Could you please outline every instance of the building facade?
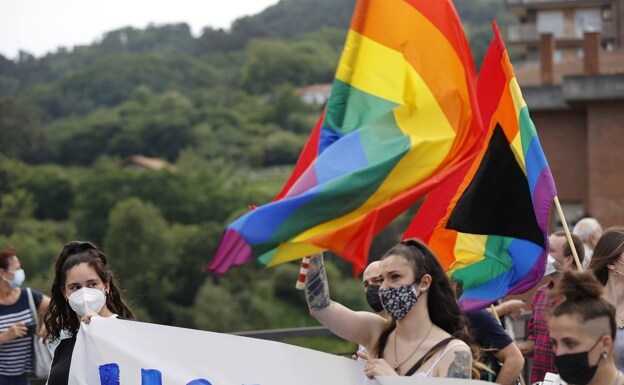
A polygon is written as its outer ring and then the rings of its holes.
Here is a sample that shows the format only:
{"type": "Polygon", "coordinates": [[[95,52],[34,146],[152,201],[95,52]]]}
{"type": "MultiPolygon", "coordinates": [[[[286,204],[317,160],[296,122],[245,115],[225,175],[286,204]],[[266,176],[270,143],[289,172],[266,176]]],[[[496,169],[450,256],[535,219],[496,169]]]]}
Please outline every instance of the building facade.
{"type": "MultiPolygon", "coordinates": [[[[606,51],[601,43],[601,34],[594,32],[589,32],[584,35],[582,46],[582,57],[574,56],[555,61],[556,42],[551,34],[542,35],[539,42],[540,62],[518,67],[516,75],[554,177],[559,199],[563,206],[567,222],[571,225],[582,216],[589,215],[598,219],[605,228],[624,224],[624,49],[618,48],[606,51]]],[[[558,215],[553,214],[553,227],[560,227],[558,215]]]]}
{"type": "Polygon", "coordinates": [[[508,31],[507,43],[510,47],[523,61],[537,61],[539,57],[539,35],[547,33],[552,34],[556,41],[553,57],[555,62],[571,56],[582,56],[583,34],[588,31],[601,33],[601,44],[605,49],[610,50],[622,47],[624,40],[624,0],[506,0],[508,8],[517,18],[519,24],[511,27],[508,31]]]}

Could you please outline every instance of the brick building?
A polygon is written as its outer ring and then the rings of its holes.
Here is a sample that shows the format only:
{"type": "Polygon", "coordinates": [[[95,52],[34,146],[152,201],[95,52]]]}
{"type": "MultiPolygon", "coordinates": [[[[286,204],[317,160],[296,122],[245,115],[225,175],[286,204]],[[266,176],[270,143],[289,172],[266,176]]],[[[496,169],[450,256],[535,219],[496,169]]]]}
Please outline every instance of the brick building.
{"type": "Polygon", "coordinates": [[[539,35],[546,33],[552,34],[556,40],[555,48],[553,54],[555,61],[572,56],[577,56],[581,51],[584,32],[589,31],[601,33],[601,45],[608,50],[623,46],[624,38],[624,0],[506,0],[508,10],[516,16],[518,24],[510,27],[507,35],[507,43],[519,57],[523,61],[536,61],[539,57],[539,35]]]}
{"type": "Polygon", "coordinates": [[[585,34],[583,42],[583,55],[566,57],[557,62],[554,60],[555,40],[552,34],[542,34],[540,41],[540,62],[516,67],[516,75],[555,179],[559,198],[569,224],[574,223],[582,214],[589,214],[597,218],[605,228],[624,223],[624,49],[613,49],[609,51],[602,48],[600,33],[592,32],[585,34]]]}

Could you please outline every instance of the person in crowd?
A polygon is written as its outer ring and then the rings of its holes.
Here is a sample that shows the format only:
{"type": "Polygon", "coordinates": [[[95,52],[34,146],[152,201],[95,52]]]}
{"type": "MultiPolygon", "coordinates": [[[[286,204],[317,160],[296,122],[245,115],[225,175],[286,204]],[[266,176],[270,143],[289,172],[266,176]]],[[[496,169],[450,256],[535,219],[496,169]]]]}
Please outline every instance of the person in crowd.
{"type": "Polygon", "coordinates": [[[513,324],[513,322],[518,320],[523,316],[525,309],[525,302],[520,299],[507,299],[497,301],[493,307],[488,307],[487,309],[503,327],[511,339],[515,341],[515,334],[513,324]]]}
{"type": "Polygon", "coordinates": [[[46,329],[45,341],[50,342],[60,340],[54,352],[52,364],[47,385],[66,385],[68,381],[71,359],[76,340],[76,336],[81,322],[88,323],[94,316],[134,319],[133,313],[123,299],[112,272],[107,265],[107,258],[95,245],[89,242],[72,241],[64,246],[56,260],[55,269],[55,274],[51,290],[51,300],[48,308],[44,315],[44,321],[46,329]],[[63,331],[68,334],[68,338],[62,338],[63,331]]]}
{"type": "Polygon", "coordinates": [[[311,258],[306,283],[306,297],[311,315],[337,335],[347,340],[364,346],[370,355],[364,365],[365,374],[370,378],[381,376],[453,377],[460,378],[478,377],[478,348],[474,345],[464,316],[460,310],[449,280],[436,257],[426,245],[414,238],[402,242],[390,249],[381,259],[381,274],[383,281],[379,290],[381,301],[391,320],[374,313],[363,311],[357,312],[331,300],[322,257],[318,255],[311,258]]]}
{"type": "Polygon", "coordinates": [[[614,348],[616,352],[616,365],[620,370],[624,370],[624,227],[614,227],[606,230],[596,244],[591,261],[588,268],[604,286],[603,298],[611,303],[616,309],[614,318],[617,328],[615,337],[614,348]]]}
{"type": "Polygon", "coordinates": [[[520,375],[524,365],[524,358],[518,346],[511,338],[502,326],[494,317],[491,313],[486,310],[465,313],[466,315],[477,344],[484,352],[481,361],[486,365],[489,370],[482,370],[480,379],[486,381],[504,385],[515,385],[520,375]]]}
{"type": "MultiPolygon", "coordinates": [[[[537,289],[531,301],[532,316],[529,320],[527,328],[528,340],[518,344],[523,355],[532,358],[531,374],[530,383],[542,381],[547,373],[556,373],[554,358],[548,326],[548,316],[550,309],[548,295],[564,271],[577,269],[572,250],[563,231],[559,231],[550,235],[549,239],[550,247],[550,256],[553,262],[552,272],[549,276],[551,280],[537,289]]],[[[581,265],[584,258],[584,251],[582,242],[578,236],[570,234],[581,265]]]]}
{"type": "MultiPolygon", "coordinates": [[[[519,319],[523,316],[525,303],[522,299],[509,299],[498,302],[494,307],[495,312],[497,317],[509,317],[513,322],[519,319]]],[[[492,310],[488,307],[488,311],[492,312],[492,310]]]]}
{"type": "Polygon", "coordinates": [[[579,220],[575,225],[573,229],[573,234],[577,235],[581,240],[583,242],[585,257],[583,264],[583,268],[586,269],[590,263],[596,243],[604,231],[598,221],[595,218],[587,217],[579,220]]]}
{"type": "Polygon", "coordinates": [[[591,272],[566,271],[550,293],[551,300],[554,306],[548,322],[554,355],[555,364],[560,377],[569,385],[624,385],[624,375],[616,367],[613,360],[613,348],[616,331],[615,318],[615,309],[610,303],[601,297],[603,287],[591,272]]]}
{"type": "MultiPolygon", "coordinates": [[[[383,307],[378,291],[384,279],[381,276],[381,265],[380,261],[373,261],[365,269],[362,276],[364,289],[367,302],[371,308],[378,314],[384,318],[388,317],[387,313],[383,307]]],[[[352,357],[355,359],[360,360],[364,360],[366,359],[361,357],[369,357],[365,347],[359,344],[357,353],[352,357]],[[361,352],[360,356],[356,355],[361,352]]]]}
{"type": "Polygon", "coordinates": [[[387,317],[387,313],[383,307],[378,293],[382,283],[383,283],[383,279],[381,275],[381,261],[372,261],[363,272],[363,284],[367,302],[369,305],[375,312],[383,317],[387,317]]]}
{"type": "MultiPolygon", "coordinates": [[[[35,320],[31,311],[27,290],[20,287],[25,279],[25,273],[16,254],[15,249],[10,248],[0,251],[0,385],[24,385],[29,384],[28,373],[34,371],[33,340],[35,334],[40,332],[34,329],[35,320]]],[[[50,299],[38,290],[31,290],[35,307],[39,313],[43,313],[48,306],[50,299]]]]}

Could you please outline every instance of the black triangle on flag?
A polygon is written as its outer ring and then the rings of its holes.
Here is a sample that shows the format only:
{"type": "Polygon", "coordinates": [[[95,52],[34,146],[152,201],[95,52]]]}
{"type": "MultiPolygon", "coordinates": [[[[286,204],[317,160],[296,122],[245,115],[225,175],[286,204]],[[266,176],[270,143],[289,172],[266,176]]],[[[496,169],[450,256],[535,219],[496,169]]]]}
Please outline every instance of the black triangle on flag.
{"type": "Polygon", "coordinates": [[[527,178],[516,159],[501,127],[498,123],[492,135],[481,163],[471,182],[458,201],[447,222],[446,228],[464,233],[490,235],[499,235],[528,240],[544,248],[544,235],[536,220],[527,178]]]}

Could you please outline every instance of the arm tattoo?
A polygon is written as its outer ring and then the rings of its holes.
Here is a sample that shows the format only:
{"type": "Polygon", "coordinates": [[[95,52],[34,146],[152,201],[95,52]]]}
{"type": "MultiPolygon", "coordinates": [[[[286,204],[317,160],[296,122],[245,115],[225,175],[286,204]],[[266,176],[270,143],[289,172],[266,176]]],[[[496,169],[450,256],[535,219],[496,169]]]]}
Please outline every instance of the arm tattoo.
{"type": "Polygon", "coordinates": [[[470,360],[471,356],[468,352],[454,352],[455,356],[454,360],[449,367],[447,377],[454,378],[460,378],[471,379],[471,364],[470,360]]]}
{"type": "Polygon", "coordinates": [[[311,257],[308,268],[305,291],[306,291],[306,298],[308,303],[308,307],[313,310],[321,310],[330,305],[331,301],[329,295],[329,290],[328,283],[323,261],[322,254],[317,254],[311,257]]]}

